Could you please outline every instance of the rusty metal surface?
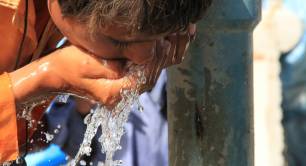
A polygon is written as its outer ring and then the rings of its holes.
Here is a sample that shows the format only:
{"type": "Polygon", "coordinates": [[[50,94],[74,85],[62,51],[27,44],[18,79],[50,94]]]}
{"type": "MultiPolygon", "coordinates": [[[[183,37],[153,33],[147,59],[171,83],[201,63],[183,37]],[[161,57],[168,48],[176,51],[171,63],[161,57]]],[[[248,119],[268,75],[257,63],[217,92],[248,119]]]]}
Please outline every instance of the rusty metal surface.
{"type": "Polygon", "coordinates": [[[260,15],[260,0],[215,0],[207,15],[198,25],[198,35],[196,40],[191,47],[189,54],[184,63],[168,70],[168,110],[169,132],[169,154],[171,166],[254,166],[253,116],[252,49],[252,31],[259,19],[260,15]]]}

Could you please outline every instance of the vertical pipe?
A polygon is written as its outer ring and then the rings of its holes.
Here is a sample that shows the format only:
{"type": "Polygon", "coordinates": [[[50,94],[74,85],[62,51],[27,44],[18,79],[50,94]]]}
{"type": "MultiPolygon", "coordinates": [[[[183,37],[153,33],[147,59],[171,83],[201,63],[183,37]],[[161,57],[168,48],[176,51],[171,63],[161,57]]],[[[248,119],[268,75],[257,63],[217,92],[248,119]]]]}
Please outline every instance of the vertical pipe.
{"type": "Polygon", "coordinates": [[[214,0],[213,4],[209,10],[206,16],[198,25],[198,35],[196,41],[190,48],[189,55],[183,64],[173,67],[168,70],[168,83],[167,87],[168,95],[169,148],[170,166],[254,166],[253,104],[252,55],[252,32],[260,16],[260,0],[214,0]]]}

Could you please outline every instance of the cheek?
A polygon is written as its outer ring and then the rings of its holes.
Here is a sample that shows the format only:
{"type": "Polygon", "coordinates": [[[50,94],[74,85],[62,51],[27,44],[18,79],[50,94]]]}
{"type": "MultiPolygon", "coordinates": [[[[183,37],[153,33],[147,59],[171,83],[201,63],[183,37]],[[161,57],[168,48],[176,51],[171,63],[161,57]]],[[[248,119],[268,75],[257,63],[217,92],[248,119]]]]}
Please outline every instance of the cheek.
{"type": "Polygon", "coordinates": [[[133,63],[141,65],[146,64],[150,62],[151,62],[155,55],[155,46],[156,46],[155,42],[152,44],[138,44],[140,45],[135,44],[135,45],[130,47],[125,51],[124,52],[124,56],[128,59],[132,61],[133,63]]]}

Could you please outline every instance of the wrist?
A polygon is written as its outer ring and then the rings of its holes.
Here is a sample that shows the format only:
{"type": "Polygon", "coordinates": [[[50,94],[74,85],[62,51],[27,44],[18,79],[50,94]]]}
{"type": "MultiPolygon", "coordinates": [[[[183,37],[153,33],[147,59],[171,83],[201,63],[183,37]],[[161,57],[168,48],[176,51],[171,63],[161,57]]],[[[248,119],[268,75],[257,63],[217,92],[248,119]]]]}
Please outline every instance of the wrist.
{"type": "Polygon", "coordinates": [[[39,61],[35,61],[13,72],[9,73],[10,79],[11,79],[12,89],[13,93],[15,97],[16,104],[18,104],[22,103],[35,96],[40,95],[45,93],[45,89],[43,87],[45,86],[42,86],[44,81],[43,81],[47,74],[41,67],[41,65],[39,61]]]}

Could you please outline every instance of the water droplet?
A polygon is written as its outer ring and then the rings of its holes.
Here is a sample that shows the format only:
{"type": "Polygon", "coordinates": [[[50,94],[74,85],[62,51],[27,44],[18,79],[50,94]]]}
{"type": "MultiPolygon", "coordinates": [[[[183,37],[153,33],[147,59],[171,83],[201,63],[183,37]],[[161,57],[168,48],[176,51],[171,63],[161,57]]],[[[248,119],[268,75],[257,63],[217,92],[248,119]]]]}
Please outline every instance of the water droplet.
{"type": "Polygon", "coordinates": [[[138,109],[140,112],[144,112],[144,107],[140,105],[139,105],[138,109]]]}
{"type": "Polygon", "coordinates": [[[86,166],[86,161],[82,160],[81,159],[80,164],[82,166],[86,166]]]}
{"type": "Polygon", "coordinates": [[[54,129],[54,133],[57,134],[59,133],[59,130],[58,129],[54,129]]]}
{"type": "Polygon", "coordinates": [[[123,162],[122,160],[119,160],[115,161],[114,165],[116,166],[120,166],[124,163],[123,162]]]}
{"type": "Polygon", "coordinates": [[[47,133],[44,133],[46,138],[45,142],[46,140],[46,144],[47,143],[53,140],[54,136],[55,135],[50,134],[46,132],[47,133]]]}

